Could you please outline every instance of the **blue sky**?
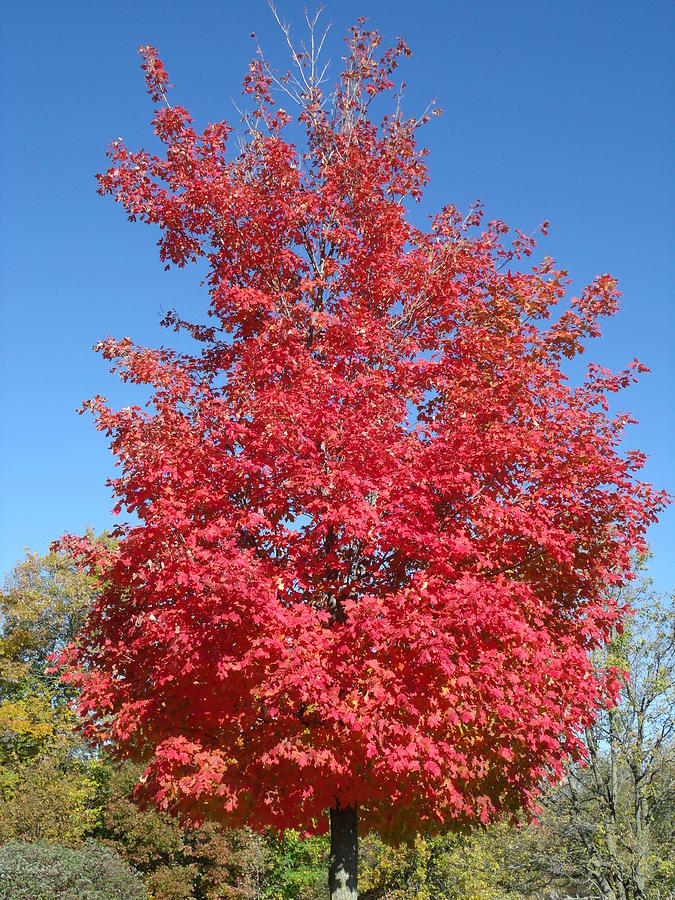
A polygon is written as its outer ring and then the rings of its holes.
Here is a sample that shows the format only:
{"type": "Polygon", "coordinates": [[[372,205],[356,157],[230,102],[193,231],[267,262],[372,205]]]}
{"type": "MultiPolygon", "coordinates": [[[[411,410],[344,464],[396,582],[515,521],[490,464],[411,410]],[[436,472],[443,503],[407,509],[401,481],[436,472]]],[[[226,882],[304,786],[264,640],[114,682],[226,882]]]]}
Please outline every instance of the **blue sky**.
{"type": "MultiPolygon", "coordinates": [[[[197,270],[163,272],[155,251],[156,233],[127,223],[119,207],[96,196],[93,174],[104,167],[107,143],[121,135],[132,148],[148,142],[151,105],[144,92],[136,51],[140,43],[158,45],[175,86],[174,100],[190,108],[198,123],[237,116],[232,106],[254,47],[249,35],[254,30],[269,58],[283,69],[288,64],[279,33],[264,0],[207,2],[33,2],[2,2],[0,192],[0,372],[2,396],[0,571],[8,571],[27,546],[42,551],[62,532],[109,526],[112,503],[104,480],[114,472],[104,436],[75,411],[83,399],[100,392],[122,407],[139,399],[133,390],[112,378],[91,345],[108,334],[154,345],[171,339],[158,325],[161,309],[201,310],[205,304],[197,270]]],[[[588,357],[616,369],[637,355],[653,372],[619,399],[639,420],[626,442],[648,453],[645,478],[675,493],[673,390],[675,386],[672,240],[675,181],[671,165],[674,11],[671,3],[596,2],[404,2],[400,0],[327,0],[323,20],[333,22],[327,55],[338,63],[345,29],[362,14],[389,39],[404,34],[415,54],[403,67],[408,111],[418,112],[435,96],[445,112],[426,129],[431,182],[417,218],[451,201],[462,208],[480,197],[489,213],[527,231],[549,218],[552,230],[541,248],[568,267],[577,287],[605,270],[618,276],[624,296],[621,311],[591,348],[588,357]]],[[[649,534],[653,551],[652,574],[661,590],[674,586],[675,510],[670,508],[649,534]]],[[[301,31],[303,3],[279,0],[279,11],[301,31]]]]}

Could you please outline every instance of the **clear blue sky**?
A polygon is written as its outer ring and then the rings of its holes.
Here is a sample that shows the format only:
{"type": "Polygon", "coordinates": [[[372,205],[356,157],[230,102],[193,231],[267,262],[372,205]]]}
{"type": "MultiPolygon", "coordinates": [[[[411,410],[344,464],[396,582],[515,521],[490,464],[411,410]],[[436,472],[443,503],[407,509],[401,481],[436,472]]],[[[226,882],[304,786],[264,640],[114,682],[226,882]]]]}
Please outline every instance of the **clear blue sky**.
{"type": "MultiPolygon", "coordinates": [[[[27,546],[42,551],[62,532],[109,526],[111,501],[104,481],[114,471],[105,438],[74,412],[83,399],[100,392],[121,406],[137,401],[133,389],[115,382],[91,346],[107,334],[156,345],[172,337],[158,327],[159,310],[174,306],[190,312],[205,307],[196,270],[164,273],[156,257],[152,230],[128,224],[119,208],[95,195],[94,173],[104,167],[106,145],[120,135],[134,148],[148,142],[151,105],[144,92],[135,49],[146,42],[159,46],[175,88],[174,98],[191,109],[199,123],[235,115],[230,98],[239,96],[241,78],[253,49],[249,34],[254,30],[270,58],[285,68],[287,59],[265,0],[93,2],[2,2],[0,187],[2,202],[1,234],[2,522],[0,570],[8,570],[27,546]]],[[[489,213],[527,231],[547,217],[552,231],[542,248],[568,267],[577,286],[602,271],[614,272],[624,293],[622,310],[591,349],[590,358],[617,368],[636,355],[653,371],[619,400],[640,419],[627,441],[648,453],[647,479],[674,492],[673,241],[674,186],[672,113],[674,12],[671,2],[611,0],[432,2],[399,0],[326,0],[325,20],[334,23],[327,53],[338,60],[346,27],[363,14],[389,38],[406,35],[415,56],[403,66],[409,112],[418,112],[435,96],[446,112],[425,131],[432,179],[422,211],[482,199],[489,213]]],[[[649,534],[654,554],[652,573],[662,590],[674,585],[675,510],[671,508],[649,534]]],[[[280,11],[301,30],[302,2],[279,0],[280,11]]]]}

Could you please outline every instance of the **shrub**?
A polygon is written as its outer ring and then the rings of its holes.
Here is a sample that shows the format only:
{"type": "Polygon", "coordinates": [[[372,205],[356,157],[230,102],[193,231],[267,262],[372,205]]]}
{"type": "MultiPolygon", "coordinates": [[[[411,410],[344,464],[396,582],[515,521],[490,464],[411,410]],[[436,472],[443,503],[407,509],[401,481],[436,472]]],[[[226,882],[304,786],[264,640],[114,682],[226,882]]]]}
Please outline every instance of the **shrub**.
{"type": "Polygon", "coordinates": [[[0,848],[0,899],[5,900],[145,900],[147,892],[140,875],[111,850],[91,842],[77,849],[73,849],[54,844],[35,844],[12,842],[0,848]]]}

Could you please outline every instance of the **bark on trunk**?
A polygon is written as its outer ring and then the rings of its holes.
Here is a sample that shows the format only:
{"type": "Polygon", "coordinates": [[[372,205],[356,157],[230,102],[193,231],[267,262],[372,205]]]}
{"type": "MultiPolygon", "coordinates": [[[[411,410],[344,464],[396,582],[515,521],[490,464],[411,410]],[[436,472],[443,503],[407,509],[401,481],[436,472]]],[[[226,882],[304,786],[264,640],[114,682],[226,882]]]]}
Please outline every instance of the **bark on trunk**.
{"type": "Polygon", "coordinates": [[[331,841],[329,871],[329,892],[330,900],[357,900],[358,843],[357,838],[357,808],[353,806],[345,809],[334,808],[330,810],[330,825],[331,841]]]}

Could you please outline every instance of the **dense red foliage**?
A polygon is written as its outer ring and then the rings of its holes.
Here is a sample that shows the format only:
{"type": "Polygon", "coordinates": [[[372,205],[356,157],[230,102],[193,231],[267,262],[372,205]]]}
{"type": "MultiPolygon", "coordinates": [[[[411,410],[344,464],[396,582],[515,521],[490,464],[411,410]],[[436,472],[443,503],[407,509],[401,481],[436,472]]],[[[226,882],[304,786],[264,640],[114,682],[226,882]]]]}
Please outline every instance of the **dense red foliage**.
{"type": "Polygon", "coordinates": [[[379,37],[358,27],[350,37],[344,74],[326,106],[309,68],[301,96],[302,150],[285,139],[291,116],[273,106],[272,76],[261,56],[252,64],[244,89],[255,110],[246,119],[246,141],[237,155],[228,153],[229,126],[219,122],[197,134],[185,109],[167,103],[167,75],[153,47],[142,48],[148,91],[158,104],[153,128],[167,150],[162,157],[114,143],[99,189],[121,203],[129,216],[161,227],[160,258],[179,266],[201,259],[208,261],[209,319],[197,325],[170,313],[165,324],[188,331],[198,343],[193,354],[136,347],[129,339],[105,341],[98,347],[124,379],[152,387],[152,404],[113,412],[100,397],[89,403],[122,468],[113,491],[140,524],[119,526],[117,550],[69,537],[65,542],[103,582],[84,634],[63,663],[82,691],[79,706],[88,734],[148,763],[143,790],[154,802],[194,815],[227,816],[230,821],[325,829],[325,809],[357,802],[362,824],[382,831],[491,819],[530,801],[542,776],[579,751],[575,733],[604,699],[609,686],[594,676],[587,654],[618,620],[607,587],[626,579],[630,557],[665,498],[634,478],[643,456],[618,450],[627,416],[609,418],[605,396],[633,381],[638,362],[617,375],[590,365],[584,385],[572,388],[560,368],[617,308],[616,282],[605,274],[567,304],[566,274],[549,259],[525,268],[535,241],[494,221],[483,225],[478,207],[464,217],[449,205],[425,232],[410,224],[404,198],[418,198],[428,176],[414,136],[419,122],[394,113],[375,126],[367,116],[370,99],[388,90],[404,43],[378,57],[379,37]]]}

